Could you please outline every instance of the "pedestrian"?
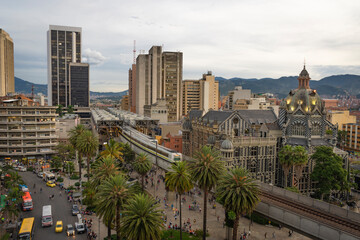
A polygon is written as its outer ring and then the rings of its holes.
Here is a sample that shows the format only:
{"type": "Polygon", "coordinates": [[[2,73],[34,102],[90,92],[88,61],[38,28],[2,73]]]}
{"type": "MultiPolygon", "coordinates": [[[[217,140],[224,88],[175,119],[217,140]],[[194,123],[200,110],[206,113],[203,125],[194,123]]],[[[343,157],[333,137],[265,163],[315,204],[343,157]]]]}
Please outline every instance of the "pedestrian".
{"type": "Polygon", "coordinates": [[[196,219],[194,217],[194,221],[193,219],[194,225],[196,223],[196,219]]]}
{"type": "Polygon", "coordinates": [[[59,192],[59,196],[62,196],[62,192],[60,190],[59,192]]]}
{"type": "Polygon", "coordinates": [[[272,234],[272,236],[275,240],[276,239],[275,234],[275,230],[272,234]]]}
{"type": "Polygon", "coordinates": [[[221,217],[217,216],[217,220],[219,223],[219,218],[221,217]]]}
{"type": "Polygon", "coordinates": [[[265,232],[264,237],[265,235],[265,240],[267,237],[267,232],[265,232]]]}
{"type": "Polygon", "coordinates": [[[40,188],[40,194],[42,192],[42,188],[40,188]]]}

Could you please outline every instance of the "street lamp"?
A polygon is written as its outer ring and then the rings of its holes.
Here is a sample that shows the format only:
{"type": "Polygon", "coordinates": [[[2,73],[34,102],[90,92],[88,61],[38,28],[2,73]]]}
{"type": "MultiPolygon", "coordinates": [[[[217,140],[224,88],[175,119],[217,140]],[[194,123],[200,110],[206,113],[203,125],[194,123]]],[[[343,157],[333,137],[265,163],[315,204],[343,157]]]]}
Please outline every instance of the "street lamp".
{"type": "Polygon", "coordinates": [[[155,165],[156,163],[155,170],[155,176],[154,181],[155,179],[154,188],[154,196],[155,198],[156,190],[156,184],[157,178],[156,180],[157,167],[157,163],[158,165],[157,160],[157,149],[158,143],[156,139],[156,158],[155,165]]]}

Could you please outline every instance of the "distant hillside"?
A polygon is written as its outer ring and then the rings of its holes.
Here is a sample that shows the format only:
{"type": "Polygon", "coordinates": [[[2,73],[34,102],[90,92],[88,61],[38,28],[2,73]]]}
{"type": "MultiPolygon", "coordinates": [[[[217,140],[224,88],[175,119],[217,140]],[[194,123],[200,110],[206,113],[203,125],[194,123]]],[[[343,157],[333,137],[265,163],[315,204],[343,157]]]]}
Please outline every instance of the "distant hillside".
{"type": "MultiPolygon", "coordinates": [[[[47,84],[37,84],[15,77],[15,90],[17,93],[30,94],[32,90],[32,86],[34,86],[34,94],[41,93],[45,95],[47,95],[47,84]]],[[[90,97],[93,98],[101,98],[112,97],[110,98],[118,97],[122,97],[122,96],[127,94],[129,90],[124,90],[126,91],[118,92],[96,92],[90,91],[90,97]]]]}
{"type": "MultiPolygon", "coordinates": [[[[267,92],[276,94],[278,97],[282,98],[286,96],[291,89],[297,88],[298,84],[297,76],[291,76],[287,77],[283,77],[276,79],[269,78],[257,79],[249,79],[237,78],[225,79],[221,77],[215,77],[219,81],[220,89],[220,93],[222,96],[227,95],[228,91],[232,90],[236,86],[241,85],[245,89],[251,89],[253,93],[267,93],[267,92]]],[[[310,81],[311,88],[316,89],[320,95],[332,96],[337,95],[346,95],[347,93],[351,95],[355,95],[359,94],[360,90],[360,75],[336,75],[332,76],[326,77],[318,81],[310,81]]]]}

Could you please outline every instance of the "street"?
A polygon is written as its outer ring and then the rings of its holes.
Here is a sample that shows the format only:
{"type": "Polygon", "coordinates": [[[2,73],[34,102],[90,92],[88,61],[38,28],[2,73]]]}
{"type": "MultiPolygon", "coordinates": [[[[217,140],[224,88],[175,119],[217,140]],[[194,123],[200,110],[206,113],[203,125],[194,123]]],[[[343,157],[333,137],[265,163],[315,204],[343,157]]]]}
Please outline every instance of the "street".
{"type": "Polygon", "coordinates": [[[68,203],[66,195],[64,191],[62,191],[62,196],[59,195],[61,189],[57,186],[53,188],[46,186],[45,182],[35,174],[31,172],[19,172],[19,174],[25,182],[28,187],[33,200],[34,210],[26,212],[21,212],[21,217],[25,218],[28,217],[35,217],[35,232],[34,239],[43,240],[52,239],[50,240],[62,239],[87,239],[86,233],[77,235],[74,237],[66,237],[66,225],[70,224],[74,225],[77,220],[76,216],[72,216],[71,211],[71,207],[72,203],[68,203]],[[52,205],[53,226],[44,228],[41,226],[41,222],[42,208],[43,205],[52,205]],[[55,233],[55,225],[58,220],[63,220],[63,232],[59,233],[55,233]],[[54,199],[50,200],[48,196],[54,194],[54,199]],[[35,182],[36,186],[36,194],[33,187],[33,186],[35,182]],[[40,193],[40,188],[42,188],[42,193],[40,193]]]}

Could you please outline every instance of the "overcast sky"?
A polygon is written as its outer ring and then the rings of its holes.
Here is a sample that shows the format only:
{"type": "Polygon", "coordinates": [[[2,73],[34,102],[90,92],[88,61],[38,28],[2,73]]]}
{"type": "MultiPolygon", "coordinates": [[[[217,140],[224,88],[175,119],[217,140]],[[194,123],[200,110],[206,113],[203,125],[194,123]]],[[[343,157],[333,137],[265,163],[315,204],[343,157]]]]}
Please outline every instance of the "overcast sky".
{"type": "Polygon", "coordinates": [[[128,88],[128,71],[133,59],[133,41],[136,40],[137,53],[141,50],[146,52],[154,45],[163,45],[165,51],[183,51],[183,79],[199,79],[205,71],[211,70],[215,76],[253,78],[292,76],[300,74],[305,57],[310,77],[316,79],[335,74],[360,74],[360,0],[337,1],[325,0],[310,1],[274,0],[238,0],[234,1],[190,0],[165,0],[161,1],[151,0],[138,1],[102,0],[60,0],[10,1],[0,0],[0,26],[12,36],[15,46],[15,76],[37,83],[47,83],[47,63],[46,32],[50,25],[58,25],[82,27],[83,36],[82,41],[83,62],[86,60],[90,62],[91,91],[120,91],[128,88]]]}

